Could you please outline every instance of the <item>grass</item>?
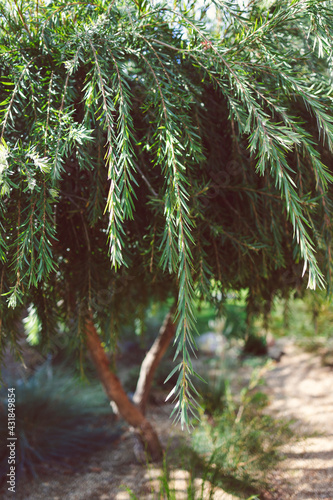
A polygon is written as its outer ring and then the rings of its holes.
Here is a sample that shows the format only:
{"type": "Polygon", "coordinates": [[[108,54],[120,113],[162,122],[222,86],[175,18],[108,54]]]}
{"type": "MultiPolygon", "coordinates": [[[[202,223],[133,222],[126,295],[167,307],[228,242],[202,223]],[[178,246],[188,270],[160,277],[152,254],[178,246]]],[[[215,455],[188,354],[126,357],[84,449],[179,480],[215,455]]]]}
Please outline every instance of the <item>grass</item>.
{"type": "MultiPolygon", "coordinates": [[[[163,462],[163,466],[156,478],[150,480],[150,496],[155,500],[179,500],[179,498],[190,500],[210,500],[214,498],[214,493],[218,493],[215,485],[210,482],[206,477],[201,478],[195,477],[194,468],[191,472],[185,469],[172,469],[169,464],[165,455],[163,462]]],[[[126,490],[132,500],[139,500],[143,498],[141,494],[137,494],[125,486],[122,487],[126,490]]],[[[258,496],[254,494],[249,497],[241,497],[247,500],[259,500],[258,496]]]]}
{"type": "MultiPolygon", "coordinates": [[[[45,365],[26,381],[18,381],[8,386],[15,387],[16,399],[16,464],[17,478],[26,473],[33,476],[38,476],[38,465],[48,463],[59,463],[63,464],[80,463],[83,458],[91,453],[108,445],[120,435],[120,429],[116,426],[110,431],[105,424],[97,426],[98,418],[112,413],[102,391],[95,385],[87,386],[74,379],[68,372],[58,369],[53,374],[49,365],[45,365]]],[[[0,411],[0,477],[5,477],[8,471],[8,451],[6,444],[8,435],[7,422],[7,391],[4,387],[1,392],[0,411]]]]}
{"type": "Polygon", "coordinates": [[[229,382],[225,379],[219,384],[215,384],[213,390],[209,390],[204,393],[201,404],[204,409],[201,419],[192,436],[192,448],[201,459],[202,466],[206,473],[206,477],[211,483],[238,494],[250,494],[257,493],[262,489],[267,488],[267,477],[269,472],[274,469],[281,458],[279,451],[280,446],[290,441],[293,435],[289,422],[275,419],[264,412],[268,404],[268,396],[259,390],[260,380],[260,370],[254,370],[249,384],[241,389],[239,393],[233,393],[229,382]],[[212,397],[205,397],[215,391],[215,398],[216,406],[212,408],[212,397]]]}

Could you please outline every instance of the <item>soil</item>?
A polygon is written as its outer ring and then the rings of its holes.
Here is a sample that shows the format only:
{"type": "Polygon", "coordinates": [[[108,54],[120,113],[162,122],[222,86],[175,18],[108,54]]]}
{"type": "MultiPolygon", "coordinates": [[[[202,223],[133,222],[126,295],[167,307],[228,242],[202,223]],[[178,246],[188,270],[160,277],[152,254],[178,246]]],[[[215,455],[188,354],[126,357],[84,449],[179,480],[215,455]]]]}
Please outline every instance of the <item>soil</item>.
{"type": "Polygon", "coordinates": [[[296,443],[284,447],[283,451],[285,458],[276,472],[273,479],[279,492],[274,498],[281,500],[333,500],[333,366],[323,366],[323,361],[328,358],[327,353],[307,353],[296,347],[293,342],[286,340],[283,349],[285,354],[275,368],[266,374],[266,381],[271,400],[270,411],[273,415],[295,419],[294,427],[296,434],[305,436],[296,443]]]}
{"type": "MultiPolygon", "coordinates": [[[[276,471],[271,474],[270,480],[272,487],[263,498],[274,500],[315,500],[320,499],[333,500],[333,371],[332,367],[322,365],[322,356],[301,351],[291,341],[284,341],[283,349],[285,353],[280,362],[274,364],[265,374],[266,388],[271,400],[269,412],[275,416],[293,418],[295,433],[305,436],[302,439],[283,448],[285,459],[276,471]]],[[[76,464],[71,468],[63,464],[52,467],[46,466],[41,469],[39,481],[24,481],[15,497],[19,500],[123,500],[132,498],[128,490],[133,490],[139,500],[153,500],[157,497],[153,490],[158,487],[158,478],[161,474],[162,465],[139,464],[133,452],[134,441],[131,432],[125,432],[117,443],[113,443],[112,449],[99,452],[90,457],[87,461],[76,464]]],[[[187,437],[177,425],[171,425],[170,419],[171,405],[154,405],[149,408],[148,416],[155,425],[165,449],[172,454],[181,454],[181,445],[187,437]]],[[[188,472],[180,468],[173,471],[170,486],[176,489],[175,500],[186,499],[188,472]]],[[[218,488],[212,498],[216,500],[234,500],[238,499],[218,488]]],[[[2,490],[0,496],[5,500],[14,497],[2,490]]],[[[196,487],[201,491],[201,482],[197,480],[196,487]]],[[[211,498],[207,490],[203,498],[211,498]]]]}

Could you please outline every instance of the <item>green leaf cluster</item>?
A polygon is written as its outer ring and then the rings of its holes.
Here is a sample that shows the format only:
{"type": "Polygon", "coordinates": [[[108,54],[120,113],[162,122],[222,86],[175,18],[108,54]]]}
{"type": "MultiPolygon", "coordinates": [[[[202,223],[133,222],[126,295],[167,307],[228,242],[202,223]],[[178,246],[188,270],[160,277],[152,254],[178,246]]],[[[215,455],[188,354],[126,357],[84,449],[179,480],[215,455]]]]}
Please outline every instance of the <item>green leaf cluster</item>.
{"type": "Polygon", "coordinates": [[[0,296],[0,326],[4,343],[14,332],[12,308],[18,318],[32,303],[41,322],[43,338],[55,336],[59,324],[65,325],[74,340],[82,339],[86,311],[92,310],[101,332],[116,332],[120,323],[134,319],[147,303],[175,298],[177,323],[176,346],[178,381],[173,394],[177,399],[176,418],[189,425],[188,411],[195,408],[195,392],[190,352],[195,350],[195,301],[202,298],[215,303],[229,289],[249,288],[252,304],[294,287],[303,288],[302,271],[310,287],[331,285],[331,240],[333,119],[332,114],[332,57],[333,11],[329,2],[308,0],[278,0],[268,6],[257,0],[242,10],[237,2],[214,0],[219,22],[212,27],[205,17],[206,11],[184,3],[82,1],[78,3],[31,0],[20,4],[7,0],[0,6],[0,296]]]}

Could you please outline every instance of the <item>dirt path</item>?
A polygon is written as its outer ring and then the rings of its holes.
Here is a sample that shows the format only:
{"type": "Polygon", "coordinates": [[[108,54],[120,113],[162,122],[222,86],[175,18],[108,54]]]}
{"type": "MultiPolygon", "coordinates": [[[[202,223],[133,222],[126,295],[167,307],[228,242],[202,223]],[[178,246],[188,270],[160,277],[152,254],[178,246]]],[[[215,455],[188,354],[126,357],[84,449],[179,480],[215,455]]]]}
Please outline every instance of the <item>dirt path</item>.
{"type": "Polygon", "coordinates": [[[294,444],[286,446],[283,450],[286,458],[281,464],[281,468],[276,475],[276,483],[282,492],[277,500],[315,500],[320,499],[333,500],[333,368],[322,366],[321,356],[303,352],[290,342],[285,344],[283,348],[286,354],[272,371],[268,372],[266,376],[267,383],[271,397],[270,411],[275,415],[295,418],[295,430],[309,436],[294,444]]]}

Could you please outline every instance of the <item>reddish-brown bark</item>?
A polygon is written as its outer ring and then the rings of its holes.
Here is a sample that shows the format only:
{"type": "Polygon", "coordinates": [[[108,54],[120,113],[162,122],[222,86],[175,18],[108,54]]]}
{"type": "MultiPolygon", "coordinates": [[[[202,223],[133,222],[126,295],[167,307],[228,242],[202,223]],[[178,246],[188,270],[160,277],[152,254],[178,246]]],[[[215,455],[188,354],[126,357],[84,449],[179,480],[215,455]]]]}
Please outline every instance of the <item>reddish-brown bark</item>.
{"type": "Polygon", "coordinates": [[[101,343],[101,341],[91,317],[89,316],[86,320],[85,326],[86,340],[87,346],[96,369],[105,391],[110,400],[116,404],[118,412],[137,432],[141,438],[149,456],[154,460],[160,459],[162,455],[162,449],[156,432],[151,424],[145,417],[140,409],[131,402],[123,388],[119,379],[110,368],[109,361],[101,343]]]}

